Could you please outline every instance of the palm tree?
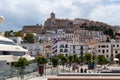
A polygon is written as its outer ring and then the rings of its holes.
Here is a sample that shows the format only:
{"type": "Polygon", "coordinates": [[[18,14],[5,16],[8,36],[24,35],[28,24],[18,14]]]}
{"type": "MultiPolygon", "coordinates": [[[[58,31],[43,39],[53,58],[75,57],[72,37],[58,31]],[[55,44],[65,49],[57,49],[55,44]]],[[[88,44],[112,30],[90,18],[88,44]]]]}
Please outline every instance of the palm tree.
{"type": "Polygon", "coordinates": [[[18,69],[21,80],[22,80],[22,77],[24,80],[24,71],[25,67],[29,65],[29,61],[25,58],[20,57],[18,61],[15,63],[15,67],[19,68],[18,69]]]}
{"type": "Polygon", "coordinates": [[[37,61],[39,69],[39,73],[42,77],[42,74],[44,74],[44,65],[48,62],[46,58],[44,56],[40,56],[38,57],[37,57],[36,61],[37,61]]]}

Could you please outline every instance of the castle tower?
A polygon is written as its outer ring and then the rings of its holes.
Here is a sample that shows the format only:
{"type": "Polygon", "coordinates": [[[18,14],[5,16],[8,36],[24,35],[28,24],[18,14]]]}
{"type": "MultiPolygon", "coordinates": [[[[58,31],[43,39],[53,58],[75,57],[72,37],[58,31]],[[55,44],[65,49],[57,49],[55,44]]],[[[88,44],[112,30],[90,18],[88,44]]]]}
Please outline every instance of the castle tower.
{"type": "Polygon", "coordinates": [[[55,19],[55,13],[53,11],[50,16],[52,16],[50,17],[55,19]]]}

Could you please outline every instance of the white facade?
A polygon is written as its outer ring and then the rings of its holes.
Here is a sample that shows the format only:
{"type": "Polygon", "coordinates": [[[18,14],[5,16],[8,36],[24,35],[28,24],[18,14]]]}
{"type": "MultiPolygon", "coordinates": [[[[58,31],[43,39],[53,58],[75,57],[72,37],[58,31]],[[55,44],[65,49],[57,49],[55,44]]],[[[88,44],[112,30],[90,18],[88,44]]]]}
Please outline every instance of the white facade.
{"type": "Polygon", "coordinates": [[[27,49],[28,49],[30,55],[35,56],[42,54],[44,54],[44,48],[42,44],[36,43],[25,43],[20,45],[22,46],[27,49]]]}
{"type": "Polygon", "coordinates": [[[72,44],[70,47],[70,51],[71,55],[76,54],[78,56],[84,55],[88,52],[88,48],[87,45],[86,45],[83,43],[79,43],[77,44],[72,44]]]}
{"type": "Polygon", "coordinates": [[[70,55],[70,45],[73,43],[66,41],[59,41],[56,43],[55,44],[52,48],[52,55],[64,54],[66,57],[66,55],[70,55]]]}
{"type": "Polygon", "coordinates": [[[61,33],[55,33],[53,34],[52,35],[52,40],[60,40],[64,38],[66,38],[64,33],[59,34],[61,33]]]}
{"type": "Polygon", "coordinates": [[[88,52],[86,51],[88,50],[86,45],[84,43],[80,43],[76,44],[78,43],[74,43],[67,41],[58,41],[52,48],[52,53],[53,55],[64,54],[66,56],[73,55],[74,54],[79,55],[77,56],[83,55],[88,52]]]}

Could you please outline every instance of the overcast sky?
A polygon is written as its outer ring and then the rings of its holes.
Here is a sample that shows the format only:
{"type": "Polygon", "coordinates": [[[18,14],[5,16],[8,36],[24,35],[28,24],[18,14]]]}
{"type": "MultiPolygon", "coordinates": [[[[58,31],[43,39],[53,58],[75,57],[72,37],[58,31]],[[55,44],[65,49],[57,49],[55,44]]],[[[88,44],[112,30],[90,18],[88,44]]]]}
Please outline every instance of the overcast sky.
{"type": "Polygon", "coordinates": [[[33,24],[33,25],[37,23],[40,24],[44,24],[44,21],[49,17],[51,12],[55,12],[57,18],[67,18],[71,19],[78,18],[83,18],[92,20],[99,21],[107,23],[111,25],[120,25],[120,0],[0,0],[0,15],[4,16],[4,22],[2,23],[0,23],[0,31],[12,30],[17,31],[21,30],[24,25],[29,25],[33,24]]]}

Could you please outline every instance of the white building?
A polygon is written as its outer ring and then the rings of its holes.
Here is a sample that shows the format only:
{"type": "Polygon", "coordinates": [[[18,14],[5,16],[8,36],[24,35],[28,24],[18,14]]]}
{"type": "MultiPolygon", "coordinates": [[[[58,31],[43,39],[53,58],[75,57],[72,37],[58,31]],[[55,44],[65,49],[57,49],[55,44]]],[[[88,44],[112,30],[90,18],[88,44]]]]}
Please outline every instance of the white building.
{"type": "Polygon", "coordinates": [[[59,41],[56,43],[55,44],[52,48],[52,53],[53,55],[64,54],[66,56],[73,55],[74,54],[79,55],[77,56],[83,55],[88,52],[86,51],[88,50],[86,45],[83,43],[75,43],[68,41],[59,41]]]}
{"type": "Polygon", "coordinates": [[[84,55],[88,52],[88,48],[87,45],[86,45],[83,43],[72,43],[74,44],[70,45],[70,51],[71,55],[75,54],[79,56],[84,55]]]}
{"type": "Polygon", "coordinates": [[[53,45],[52,50],[52,55],[64,54],[65,56],[70,55],[70,46],[72,43],[68,41],[59,41],[53,45]]]}
{"type": "Polygon", "coordinates": [[[44,48],[42,44],[36,43],[24,43],[20,45],[22,46],[28,50],[30,55],[32,56],[36,56],[42,54],[44,54],[44,48]]]}

